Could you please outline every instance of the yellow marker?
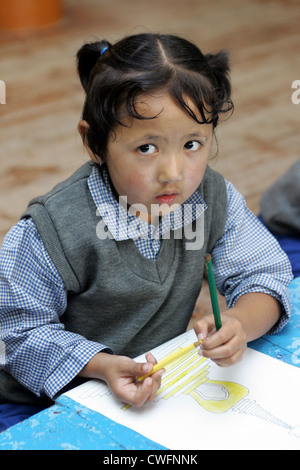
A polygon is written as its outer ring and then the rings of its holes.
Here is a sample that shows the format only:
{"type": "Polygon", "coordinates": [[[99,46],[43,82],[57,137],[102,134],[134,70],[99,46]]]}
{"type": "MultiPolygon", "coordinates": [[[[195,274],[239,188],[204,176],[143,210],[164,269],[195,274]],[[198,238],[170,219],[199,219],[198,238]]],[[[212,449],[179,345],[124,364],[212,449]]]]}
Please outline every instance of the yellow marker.
{"type": "Polygon", "coordinates": [[[195,348],[196,348],[200,345],[202,341],[198,341],[186,347],[181,349],[173,354],[171,354],[154,366],[151,372],[138,378],[139,381],[141,381],[145,378],[153,374],[157,371],[162,369],[174,361],[182,357],[191,351],[195,348]]]}

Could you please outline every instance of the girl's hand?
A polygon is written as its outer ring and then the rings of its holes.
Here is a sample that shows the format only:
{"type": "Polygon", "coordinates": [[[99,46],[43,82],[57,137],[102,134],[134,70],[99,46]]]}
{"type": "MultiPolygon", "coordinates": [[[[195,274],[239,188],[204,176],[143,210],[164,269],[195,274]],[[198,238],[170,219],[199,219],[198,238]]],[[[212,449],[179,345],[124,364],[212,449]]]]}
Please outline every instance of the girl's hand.
{"type": "Polygon", "coordinates": [[[210,315],[206,316],[194,324],[194,329],[199,339],[202,339],[203,341],[200,347],[199,354],[211,359],[220,366],[230,366],[240,361],[247,346],[247,336],[241,323],[238,319],[226,313],[221,314],[222,326],[217,332],[215,328],[214,316],[210,315]]]}
{"type": "Polygon", "coordinates": [[[161,378],[165,370],[158,371],[140,382],[138,382],[137,377],[150,373],[153,367],[157,362],[151,353],[147,353],[146,356],[147,363],[137,363],[133,360],[127,357],[121,356],[110,356],[110,364],[106,373],[106,378],[107,382],[114,394],[119,400],[124,401],[128,404],[138,407],[149,401],[153,401],[161,384],[161,378]]]}
{"type": "Polygon", "coordinates": [[[142,376],[151,372],[152,368],[156,364],[156,360],[150,352],[146,354],[147,363],[138,363],[131,359],[125,356],[112,355],[104,353],[99,353],[93,357],[88,366],[89,370],[83,369],[81,376],[91,376],[102,379],[108,384],[116,398],[123,402],[137,407],[141,407],[145,403],[149,401],[153,401],[161,384],[161,378],[164,372],[163,369],[156,372],[142,381],[138,381],[138,377],[142,376]]]}

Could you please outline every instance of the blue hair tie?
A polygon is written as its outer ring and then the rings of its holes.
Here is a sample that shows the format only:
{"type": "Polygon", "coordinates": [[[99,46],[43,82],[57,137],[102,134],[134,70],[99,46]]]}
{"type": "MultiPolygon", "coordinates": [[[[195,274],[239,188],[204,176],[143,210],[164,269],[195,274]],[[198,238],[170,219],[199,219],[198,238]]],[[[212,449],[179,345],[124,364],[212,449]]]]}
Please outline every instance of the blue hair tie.
{"type": "Polygon", "coordinates": [[[108,46],[106,46],[101,50],[100,55],[101,57],[107,49],[108,51],[108,46]]]}

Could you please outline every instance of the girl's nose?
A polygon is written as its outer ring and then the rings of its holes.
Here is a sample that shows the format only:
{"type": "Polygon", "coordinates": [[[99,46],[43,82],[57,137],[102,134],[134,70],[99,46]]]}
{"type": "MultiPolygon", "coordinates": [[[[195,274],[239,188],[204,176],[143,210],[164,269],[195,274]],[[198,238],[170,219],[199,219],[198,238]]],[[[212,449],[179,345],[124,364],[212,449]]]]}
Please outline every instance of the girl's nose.
{"type": "Polygon", "coordinates": [[[159,174],[158,179],[160,183],[174,183],[181,180],[182,176],[182,169],[183,163],[181,157],[173,154],[163,157],[159,170],[159,174]]]}

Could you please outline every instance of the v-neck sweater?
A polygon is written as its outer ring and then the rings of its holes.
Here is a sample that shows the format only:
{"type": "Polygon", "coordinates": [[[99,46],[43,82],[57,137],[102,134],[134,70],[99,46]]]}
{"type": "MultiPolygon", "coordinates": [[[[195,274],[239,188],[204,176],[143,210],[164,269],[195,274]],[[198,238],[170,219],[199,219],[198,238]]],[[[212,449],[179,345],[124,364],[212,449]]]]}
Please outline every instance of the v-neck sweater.
{"type": "Polygon", "coordinates": [[[140,253],[133,240],[116,241],[113,237],[101,238],[97,235],[97,224],[102,221],[88,187],[88,181],[92,168],[90,164],[85,164],[74,174],[45,195],[34,199],[30,204],[23,216],[32,218],[47,250],[66,287],[68,297],[67,308],[60,320],[65,326],[66,330],[77,333],[92,341],[103,343],[117,354],[123,354],[133,357],[153,348],[185,331],[192,314],[194,306],[201,289],[205,255],[211,251],[219,238],[223,235],[226,219],[227,199],[225,182],[222,176],[208,167],[198,190],[203,198],[207,207],[200,217],[193,222],[188,236],[185,226],[181,231],[171,231],[161,242],[161,247],[156,260],[149,260],[140,253]],[[198,243],[194,247],[190,235],[198,230],[198,243]]]}

